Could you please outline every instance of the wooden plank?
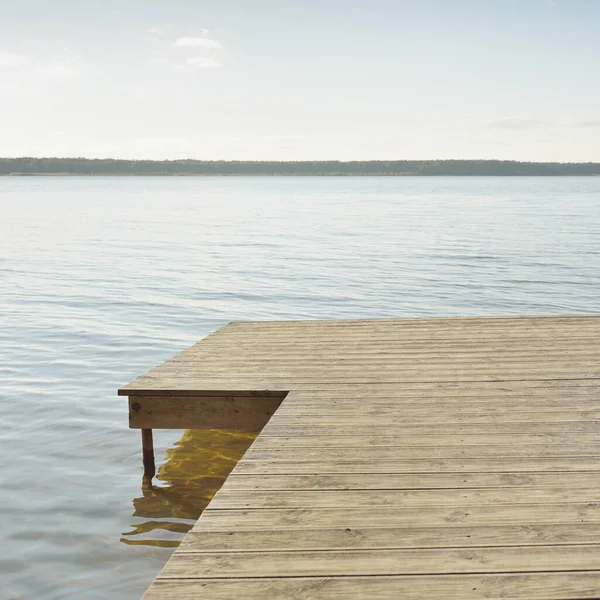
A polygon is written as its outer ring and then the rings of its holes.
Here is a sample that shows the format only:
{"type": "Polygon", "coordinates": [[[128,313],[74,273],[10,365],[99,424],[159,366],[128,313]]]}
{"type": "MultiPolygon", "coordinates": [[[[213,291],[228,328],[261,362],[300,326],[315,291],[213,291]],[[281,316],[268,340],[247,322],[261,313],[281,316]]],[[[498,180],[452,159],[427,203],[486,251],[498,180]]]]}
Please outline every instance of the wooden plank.
{"type": "Polygon", "coordinates": [[[122,391],[133,389],[148,395],[155,389],[168,390],[169,394],[177,390],[230,390],[238,388],[255,390],[286,391],[301,389],[305,386],[327,385],[336,387],[341,384],[352,383],[365,385],[403,382],[404,383],[436,383],[513,382],[525,380],[549,381],[559,379],[586,380],[598,380],[600,376],[600,367],[596,364],[593,369],[587,370],[551,368],[532,371],[526,369],[482,370],[478,372],[449,370],[443,373],[432,373],[425,370],[420,372],[402,373],[390,371],[384,374],[369,375],[351,374],[332,376],[324,376],[320,374],[285,376],[278,375],[266,376],[243,373],[236,373],[237,378],[227,377],[200,377],[190,373],[171,373],[158,378],[154,376],[143,376],[132,382],[131,387],[125,386],[122,391]]]}
{"type": "Polygon", "coordinates": [[[455,414],[459,415],[470,414],[501,415],[507,413],[559,413],[600,411],[600,401],[588,399],[559,400],[533,397],[516,399],[496,398],[495,402],[487,399],[480,401],[434,399],[424,398],[414,399],[400,398],[391,400],[371,398],[366,402],[361,402],[362,399],[350,398],[331,400],[322,400],[315,398],[313,402],[296,400],[284,403],[279,409],[279,416],[327,415],[332,418],[349,415],[398,415],[424,417],[430,415],[432,410],[437,414],[455,414]]]}
{"type": "Polygon", "coordinates": [[[441,323],[434,323],[429,326],[410,327],[404,326],[380,326],[372,323],[363,327],[347,327],[300,329],[292,331],[281,328],[265,329],[239,328],[235,331],[226,327],[207,338],[199,340],[192,348],[208,346],[215,347],[227,343],[234,347],[237,343],[248,344],[255,340],[271,339],[279,342],[285,337],[300,341],[311,341],[317,339],[333,342],[346,339],[376,339],[384,337],[400,340],[408,339],[465,338],[469,336],[478,337],[495,337],[499,338],[521,336],[533,339],[550,336],[567,337],[587,336],[590,332],[600,330],[600,320],[597,318],[591,321],[573,321],[569,323],[549,322],[544,325],[534,326],[530,324],[478,324],[460,327],[455,325],[445,326],[441,323]]]}
{"type": "Polygon", "coordinates": [[[421,446],[426,445],[430,447],[486,445],[496,446],[535,445],[560,445],[571,446],[592,445],[600,443],[600,431],[596,433],[575,433],[563,432],[557,433],[509,434],[505,433],[495,434],[470,434],[458,433],[442,435],[430,435],[370,436],[365,434],[358,436],[336,435],[261,436],[256,439],[252,447],[254,451],[265,449],[313,448],[318,447],[324,450],[337,448],[396,447],[421,446]]]}
{"type": "MultiPolygon", "coordinates": [[[[411,334],[400,334],[392,332],[369,332],[362,335],[338,333],[334,335],[319,335],[299,337],[294,338],[299,347],[327,350],[334,347],[343,348],[350,346],[356,349],[368,347],[386,347],[391,350],[414,344],[431,344],[431,351],[437,342],[448,345],[452,342],[462,345],[474,347],[486,345],[510,343],[518,341],[525,343],[531,342],[536,344],[544,340],[548,341],[549,346],[559,347],[561,343],[576,340],[583,342],[591,342],[598,333],[599,327],[567,331],[555,329],[535,332],[520,330],[511,331],[500,330],[496,333],[489,331],[465,331],[461,333],[451,332],[418,332],[411,334]]],[[[229,340],[223,337],[217,342],[207,343],[201,342],[184,352],[188,354],[205,352],[209,348],[216,351],[229,346],[233,351],[252,350],[264,351],[267,344],[273,344],[274,349],[285,348],[288,352],[291,346],[285,341],[290,339],[290,335],[262,335],[239,335],[229,340]]]]}
{"type": "Polygon", "coordinates": [[[353,351],[358,355],[371,352],[392,353],[413,349],[431,353],[443,351],[456,344],[456,351],[473,352],[476,348],[489,349],[496,347],[522,351],[524,346],[534,348],[546,344],[549,349],[564,350],[576,349],[577,344],[582,348],[593,349],[593,341],[599,330],[598,329],[575,332],[554,331],[532,335],[525,332],[512,333],[504,331],[498,334],[470,332],[464,335],[428,334],[407,336],[401,335],[385,335],[369,334],[361,337],[337,335],[331,337],[319,336],[312,338],[295,338],[294,347],[287,343],[289,336],[259,336],[237,337],[232,342],[225,339],[211,343],[201,342],[185,350],[172,360],[195,356],[213,356],[224,354],[227,348],[236,355],[246,353],[249,357],[264,355],[273,349],[276,355],[280,350],[285,357],[291,355],[296,344],[300,353],[313,349],[317,352],[330,353],[335,349],[353,351]]]}
{"type": "Polygon", "coordinates": [[[287,425],[304,425],[317,424],[326,420],[337,423],[343,426],[357,424],[368,425],[384,421],[391,425],[431,424],[435,425],[443,423],[459,424],[492,422],[497,423],[548,423],[553,422],[560,423],[577,421],[586,422],[600,422],[600,408],[578,410],[574,405],[570,409],[558,410],[544,410],[496,411],[487,412],[484,408],[471,411],[465,410],[438,410],[433,407],[421,410],[405,411],[400,407],[389,409],[367,409],[361,410],[341,409],[339,413],[334,410],[320,410],[310,407],[303,411],[294,410],[287,407],[278,414],[278,420],[284,420],[287,425]]]}
{"type": "MultiPolygon", "coordinates": [[[[409,384],[425,398],[431,390],[421,386],[425,384],[445,386],[453,384],[460,386],[459,395],[485,396],[477,386],[494,385],[515,386],[522,381],[539,382],[540,386],[549,386],[551,382],[568,381],[598,388],[597,357],[584,362],[547,361],[541,356],[531,366],[519,361],[514,363],[496,364],[483,362],[479,366],[455,365],[450,361],[442,365],[433,365],[428,369],[426,361],[422,364],[406,362],[401,368],[392,363],[377,365],[361,364],[329,369],[324,365],[314,367],[300,363],[293,368],[272,361],[272,365],[259,365],[255,367],[233,365],[226,369],[207,367],[203,370],[189,369],[182,364],[175,364],[156,372],[151,372],[135,381],[150,385],[172,381],[174,385],[181,384],[181,379],[202,383],[197,389],[218,391],[225,390],[237,390],[229,395],[239,395],[238,390],[301,391],[326,391],[334,388],[338,394],[346,386],[374,387],[387,386],[395,392],[409,396],[409,384]],[[288,385],[284,390],[274,389],[273,384],[288,385]]],[[[517,395],[528,395],[523,388],[517,395]]]]}
{"type": "MultiPolygon", "coordinates": [[[[541,381],[528,379],[510,383],[504,382],[420,382],[414,383],[398,381],[386,382],[381,382],[373,386],[365,386],[348,382],[343,382],[332,388],[329,384],[318,383],[312,386],[295,391],[295,394],[329,394],[335,397],[344,396],[349,392],[358,395],[369,396],[389,392],[395,394],[399,392],[405,393],[410,391],[417,392],[420,396],[438,394],[468,395],[473,394],[505,393],[530,394],[536,391],[561,391],[575,394],[579,388],[593,388],[597,390],[600,388],[600,381],[598,377],[595,381],[572,379],[554,379],[541,381]]],[[[578,390],[586,392],[590,390],[578,390]]]]}
{"type": "Polygon", "coordinates": [[[565,401],[584,399],[592,400],[600,389],[600,379],[570,379],[564,380],[525,380],[514,382],[420,382],[416,383],[406,382],[382,382],[368,386],[350,383],[341,383],[335,386],[319,383],[293,391],[293,402],[310,399],[311,401],[350,400],[357,398],[365,398],[398,400],[402,399],[411,400],[426,399],[453,402],[457,402],[462,397],[467,402],[474,402],[499,399],[517,400],[522,398],[526,401],[530,399],[565,401]]]}
{"type": "Polygon", "coordinates": [[[195,531],[271,530],[351,528],[394,527],[439,527],[459,525],[529,525],[563,523],[600,523],[600,503],[528,504],[480,505],[444,506],[410,506],[401,508],[380,505],[375,511],[372,507],[354,508],[314,509],[306,508],[212,510],[212,501],[194,527],[195,531]]]}
{"type": "Polygon", "coordinates": [[[366,549],[465,547],[480,547],[594,544],[600,544],[600,523],[570,523],[565,524],[511,525],[481,526],[415,527],[350,528],[342,527],[336,529],[268,530],[190,531],[182,543],[177,552],[194,552],[217,551],[221,552],[274,551],[366,549]]]}
{"type": "Polygon", "coordinates": [[[253,431],[260,431],[281,403],[281,399],[276,397],[260,397],[202,396],[196,397],[137,396],[129,398],[129,427],[147,429],[219,429],[253,431]]]}
{"type": "MultiPolygon", "coordinates": [[[[531,457],[594,457],[600,469],[600,444],[581,445],[553,444],[535,444],[491,445],[491,439],[489,445],[468,445],[464,444],[431,446],[375,446],[343,448],[338,446],[335,451],[335,461],[351,461],[357,459],[379,461],[387,460],[428,459],[476,458],[531,457]]],[[[314,462],[320,460],[323,456],[324,449],[317,444],[313,447],[290,447],[270,448],[250,447],[245,456],[245,460],[260,461],[314,462]]],[[[427,443],[423,438],[422,443],[427,443]]]]}
{"type": "Polygon", "coordinates": [[[335,346],[301,344],[293,351],[283,345],[266,349],[251,348],[245,349],[240,348],[232,349],[224,347],[217,350],[206,348],[192,352],[186,352],[166,363],[189,366],[200,363],[211,366],[245,364],[254,366],[262,365],[274,356],[281,365],[290,365],[297,360],[305,365],[324,360],[338,366],[350,364],[371,364],[400,363],[405,360],[418,363],[430,359],[435,362],[454,361],[458,363],[466,363],[472,360],[476,362],[484,358],[501,362],[510,362],[520,359],[527,363],[531,362],[532,357],[539,357],[543,354],[547,354],[549,359],[572,361],[579,358],[583,361],[592,360],[598,355],[595,337],[588,339],[572,339],[562,342],[545,340],[527,341],[522,340],[482,343],[478,345],[447,341],[435,343],[436,351],[432,350],[431,342],[395,344],[382,351],[388,344],[384,342],[372,346],[365,342],[358,344],[342,344],[335,346]]]}
{"type": "Polygon", "coordinates": [[[221,339],[227,337],[237,340],[245,336],[262,337],[292,336],[296,339],[313,336],[334,336],[373,335],[380,334],[384,335],[435,334],[439,333],[456,334],[487,332],[526,332],[532,335],[538,332],[557,330],[565,333],[585,329],[597,329],[600,323],[597,317],[579,318],[568,320],[557,317],[544,321],[495,322],[487,320],[475,320],[460,322],[435,318],[428,322],[415,319],[398,319],[380,323],[376,319],[363,322],[345,323],[340,322],[330,325],[324,322],[316,322],[311,326],[307,326],[305,322],[291,321],[270,327],[257,323],[249,323],[235,327],[228,326],[221,329],[213,338],[221,339]]]}
{"type": "Polygon", "coordinates": [[[401,473],[434,473],[439,472],[460,473],[477,472],[500,473],[543,472],[562,472],[595,471],[599,470],[600,461],[598,457],[544,457],[481,458],[430,459],[374,460],[353,459],[349,461],[337,460],[328,454],[319,459],[304,462],[294,461],[253,461],[245,459],[237,464],[234,470],[235,474],[307,474],[372,473],[376,474],[401,473]]]}
{"type": "Polygon", "coordinates": [[[492,357],[497,352],[499,356],[506,358],[516,355],[527,357],[528,352],[537,353],[545,349],[554,356],[587,355],[597,353],[596,334],[585,337],[564,337],[557,336],[534,338],[504,338],[481,340],[477,343],[472,340],[439,339],[434,342],[427,340],[368,341],[345,341],[299,342],[293,346],[266,342],[263,346],[253,346],[249,344],[232,347],[227,345],[217,346],[198,345],[190,348],[171,360],[172,362],[213,361],[217,358],[260,360],[268,356],[274,356],[288,361],[297,356],[301,358],[331,358],[337,361],[376,358],[385,359],[435,356],[448,358],[456,354],[457,358],[477,357],[481,356],[492,357]]]}
{"type": "Polygon", "coordinates": [[[600,378],[551,379],[525,379],[513,381],[484,381],[480,380],[468,381],[376,381],[367,385],[345,381],[325,383],[321,380],[314,382],[305,382],[300,385],[287,381],[288,385],[270,386],[253,386],[232,378],[212,378],[210,382],[194,377],[162,377],[158,379],[149,375],[143,375],[119,390],[119,395],[166,395],[197,396],[200,389],[207,395],[241,395],[282,396],[293,388],[295,394],[302,390],[306,393],[316,392],[320,394],[331,393],[336,396],[345,395],[350,392],[358,396],[402,390],[405,394],[411,390],[423,396],[435,393],[443,393],[464,394],[469,396],[494,395],[505,390],[509,393],[519,390],[529,393],[533,390],[568,390],[573,393],[587,394],[594,393],[600,388],[600,378]]]}
{"type": "MultiPolygon", "coordinates": [[[[600,423],[596,422],[563,421],[559,423],[547,422],[477,423],[429,424],[389,425],[384,422],[377,427],[377,431],[381,436],[423,435],[462,434],[533,434],[548,433],[555,434],[568,433],[572,434],[581,433],[595,433],[599,431],[600,423]]],[[[287,436],[310,435],[326,435],[331,429],[331,424],[289,425],[283,420],[272,420],[265,427],[263,435],[287,436]]],[[[335,430],[337,435],[366,435],[374,430],[372,425],[351,424],[351,425],[336,424],[335,430]]]]}
{"type": "Polygon", "coordinates": [[[286,397],[285,407],[309,410],[314,407],[318,410],[322,408],[340,410],[347,408],[361,408],[375,410],[381,407],[395,407],[399,410],[425,408],[452,408],[470,410],[478,409],[485,410],[502,410],[505,405],[509,409],[528,411],[540,408],[555,409],[560,410],[566,407],[574,409],[592,409],[600,407],[600,386],[592,386],[555,391],[551,390],[533,390],[528,393],[518,393],[508,390],[498,391],[492,390],[488,393],[476,389],[472,391],[465,387],[459,395],[455,391],[437,392],[418,389],[418,391],[398,389],[393,395],[388,391],[377,392],[379,385],[370,386],[371,393],[361,392],[364,386],[357,384],[358,390],[342,390],[335,386],[330,386],[329,391],[323,389],[314,391],[309,388],[291,391],[286,397]]]}
{"type": "MultiPolygon", "coordinates": [[[[325,365],[304,365],[300,362],[293,366],[280,365],[274,360],[270,365],[242,366],[242,362],[226,367],[187,368],[183,365],[169,365],[150,375],[154,378],[176,379],[183,377],[205,381],[209,384],[214,380],[230,379],[230,387],[236,387],[234,382],[248,382],[243,388],[258,389],[271,389],[271,383],[287,384],[287,391],[302,389],[302,385],[324,382],[331,384],[344,382],[368,384],[390,381],[423,382],[454,381],[458,382],[489,381],[518,381],[524,379],[548,380],[555,379],[597,379],[600,375],[598,356],[587,361],[547,361],[541,356],[530,364],[520,361],[512,363],[482,362],[478,365],[454,365],[451,360],[443,364],[414,363],[407,361],[400,367],[395,364],[379,364],[374,368],[367,364],[354,364],[341,367],[329,367],[325,365]],[[236,378],[231,382],[232,372],[236,378]]],[[[207,384],[201,389],[211,389],[207,384]]]]}
{"type": "Polygon", "coordinates": [[[363,600],[370,598],[381,600],[449,600],[481,600],[485,599],[522,600],[597,600],[600,595],[600,571],[526,574],[467,575],[370,577],[276,578],[246,579],[156,580],[143,600],[195,600],[199,598],[209,598],[213,600],[230,600],[240,598],[251,600],[277,599],[282,600],[329,600],[336,598],[347,600],[363,600]]]}
{"type": "Polygon", "coordinates": [[[360,412],[348,411],[337,414],[333,411],[327,411],[299,412],[288,409],[281,412],[278,416],[278,420],[289,426],[319,424],[326,419],[342,426],[360,425],[364,426],[377,425],[383,421],[390,425],[396,424],[403,425],[439,424],[498,423],[546,423],[555,422],[559,423],[579,421],[584,422],[600,422],[600,409],[581,411],[572,406],[572,410],[556,411],[528,411],[514,412],[509,410],[504,412],[488,412],[480,410],[470,413],[450,410],[446,411],[428,411],[406,412],[399,409],[393,410],[374,410],[367,412],[360,412]]]}
{"type": "MultiPolygon", "coordinates": [[[[598,485],[589,488],[561,487],[523,488],[509,487],[505,488],[404,490],[349,490],[241,490],[222,488],[211,501],[211,509],[247,509],[298,508],[323,509],[383,507],[403,510],[408,507],[418,506],[422,507],[429,506],[459,507],[467,505],[498,505],[596,502],[600,500],[598,485]]],[[[588,484],[598,483],[590,478],[588,484]]]]}
{"type": "Polygon", "coordinates": [[[235,553],[227,552],[177,552],[161,572],[160,579],[183,578],[252,577],[312,577],[319,576],[338,577],[343,576],[398,575],[467,574],[583,570],[600,569],[600,545],[560,545],[556,546],[537,546],[424,549],[388,549],[384,552],[373,550],[266,552],[268,551],[235,553]]]}
{"type": "MultiPolygon", "coordinates": [[[[218,377],[224,373],[230,376],[243,374],[281,377],[285,375],[277,375],[278,370],[287,375],[309,375],[315,373],[328,372],[330,379],[340,374],[358,375],[351,370],[358,366],[373,366],[375,372],[381,376],[392,371],[395,375],[391,381],[401,381],[396,375],[419,374],[427,371],[429,367],[437,373],[443,374],[455,369],[459,372],[472,371],[476,373],[485,370],[500,370],[509,368],[518,373],[530,373],[535,374],[551,367],[576,374],[580,370],[593,369],[599,353],[591,353],[583,357],[547,357],[544,351],[529,353],[529,358],[525,359],[519,357],[491,358],[484,356],[461,359],[424,357],[370,361],[359,360],[342,362],[330,361],[326,358],[314,360],[306,360],[299,356],[294,362],[278,361],[276,353],[259,362],[249,363],[242,357],[236,360],[223,360],[212,364],[207,361],[172,361],[155,368],[150,374],[156,376],[182,373],[200,377],[218,377]]],[[[344,381],[351,383],[352,379],[344,381]]]]}
{"type": "Polygon", "coordinates": [[[586,323],[573,322],[568,325],[557,323],[537,327],[525,326],[495,326],[443,327],[435,324],[430,327],[407,328],[370,326],[359,329],[350,327],[287,332],[284,328],[270,331],[253,331],[249,329],[233,332],[224,328],[209,337],[200,340],[190,348],[195,350],[207,347],[219,347],[228,343],[232,348],[239,344],[246,346],[258,340],[262,341],[266,339],[279,343],[291,338],[300,342],[311,342],[317,339],[333,343],[343,340],[363,339],[374,340],[384,338],[396,340],[454,339],[481,338],[511,339],[522,337],[535,340],[546,337],[568,338],[587,337],[600,328],[600,320],[596,319],[594,322],[586,323]]]}
{"type": "Polygon", "coordinates": [[[223,490],[387,490],[434,489],[501,488],[517,488],[522,487],[551,488],[564,486],[566,479],[573,488],[592,488],[600,484],[600,463],[597,471],[576,472],[522,473],[433,473],[405,474],[391,473],[383,477],[379,474],[367,473],[353,473],[301,475],[281,474],[268,475],[262,474],[245,475],[237,472],[232,473],[223,485],[223,490]]]}
{"type": "Polygon", "coordinates": [[[427,346],[420,347],[408,346],[385,352],[362,345],[360,350],[352,348],[333,348],[326,350],[321,347],[298,348],[296,352],[283,351],[275,353],[271,350],[259,352],[249,351],[227,352],[225,348],[219,353],[207,352],[183,355],[176,359],[172,359],[172,364],[183,365],[192,367],[200,363],[210,366],[235,366],[243,361],[246,366],[262,366],[275,356],[279,365],[291,366],[298,361],[307,366],[325,360],[333,366],[341,367],[354,364],[369,364],[374,365],[398,363],[405,361],[417,363],[429,360],[439,363],[450,362],[461,364],[473,361],[478,362],[483,358],[503,363],[521,360],[526,363],[532,362],[532,358],[543,353],[550,360],[560,360],[571,361],[579,359],[583,362],[593,360],[598,354],[598,348],[591,339],[587,345],[577,341],[554,348],[545,341],[535,345],[529,344],[524,350],[522,342],[504,348],[498,344],[475,347],[471,346],[469,351],[459,349],[453,344],[444,348],[439,345],[437,351],[426,350],[427,346]]]}
{"type": "Polygon", "coordinates": [[[484,391],[464,389],[458,395],[451,392],[435,392],[424,390],[404,390],[399,387],[394,393],[384,390],[379,393],[378,386],[371,386],[371,393],[365,393],[360,390],[341,390],[332,387],[329,391],[296,390],[289,394],[285,406],[303,408],[319,407],[341,409],[365,405],[359,401],[367,399],[374,409],[383,406],[393,406],[407,409],[432,406],[453,407],[500,409],[505,405],[509,408],[528,410],[528,407],[544,407],[551,408],[588,406],[596,409],[599,405],[598,395],[600,386],[584,388],[572,388],[564,390],[524,390],[519,393],[508,390],[491,390],[489,394],[484,391]]]}
{"type": "MultiPolygon", "coordinates": [[[[474,344],[497,340],[537,340],[549,338],[559,341],[573,339],[590,339],[600,331],[600,327],[593,325],[567,328],[557,327],[540,328],[536,330],[525,328],[505,328],[487,329],[483,328],[447,329],[448,330],[422,328],[414,331],[395,331],[388,329],[374,329],[358,332],[341,330],[336,332],[309,332],[303,335],[294,335],[294,340],[299,344],[338,344],[364,342],[372,344],[376,342],[389,344],[422,341],[436,342],[440,340],[465,342],[471,340],[474,344]]],[[[286,344],[291,335],[285,332],[273,333],[257,332],[253,333],[245,332],[228,337],[224,333],[216,340],[210,343],[210,348],[217,348],[225,344],[238,348],[257,347],[265,343],[286,344]]],[[[204,341],[199,344],[207,345],[204,341]]]]}

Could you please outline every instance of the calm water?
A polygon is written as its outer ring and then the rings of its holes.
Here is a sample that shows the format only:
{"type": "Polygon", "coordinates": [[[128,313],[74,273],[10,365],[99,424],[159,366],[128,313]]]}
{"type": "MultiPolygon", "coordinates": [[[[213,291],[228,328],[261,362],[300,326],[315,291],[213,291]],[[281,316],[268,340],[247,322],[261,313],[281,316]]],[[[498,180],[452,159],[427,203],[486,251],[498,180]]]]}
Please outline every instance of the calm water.
{"type": "Polygon", "coordinates": [[[128,431],[126,401],[116,396],[116,388],[230,320],[465,315],[591,313],[600,311],[600,178],[56,178],[0,178],[0,376],[2,464],[0,471],[0,598],[138,599],[201,510],[223,476],[244,451],[251,438],[219,432],[208,435],[157,432],[157,458],[166,460],[161,470],[161,488],[142,494],[138,431],[128,431]]]}

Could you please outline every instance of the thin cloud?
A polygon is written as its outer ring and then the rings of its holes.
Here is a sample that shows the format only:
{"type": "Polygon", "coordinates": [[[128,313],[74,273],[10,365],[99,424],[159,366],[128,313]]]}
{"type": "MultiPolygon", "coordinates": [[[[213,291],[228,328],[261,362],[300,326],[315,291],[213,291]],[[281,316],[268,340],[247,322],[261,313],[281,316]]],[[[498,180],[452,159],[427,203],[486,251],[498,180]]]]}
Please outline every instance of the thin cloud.
{"type": "Polygon", "coordinates": [[[74,66],[67,64],[56,63],[54,64],[46,65],[40,69],[40,73],[47,78],[57,80],[66,80],[71,79],[77,76],[79,72],[74,66]]]}
{"type": "Polygon", "coordinates": [[[165,32],[163,29],[157,27],[153,27],[149,29],[148,28],[148,32],[151,36],[156,37],[160,37],[164,36],[165,32]]]}
{"type": "MultiPolygon", "coordinates": [[[[38,57],[21,55],[14,53],[4,51],[0,51],[0,68],[11,68],[20,67],[20,71],[32,77],[40,77],[52,80],[65,80],[70,79],[78,75],[80,70],[80,60],[75,57],[72,58],[60,56],[55,58],[42,59],[38,57]]],[[[68,48],[63,48],[64,53],[68,52],[68,48]]]]}
{"type": "Polygon", "coordinates": [[[590,119],[588,120],[583,120],[577,121],[573,124],[577,127],[584,128],[595,128],[600,127],[600,119],[590,119]]]}
{"type": "Polygon", "coordinates": [[[206,37],[181,37],[176,40],[173,44],[174,47],[185,48],[195,48],[216,49],[220,49],[224,47],[219,41],[206,37]]]}
{"type": "Polygon", "coordinates": [[[191,57],[186,60],[186,65],[196,68],[208,69],[220,67],[222,65],[218,61],[212,58],[204,57],[191,57]]]}
{"type": "Polygon", "coordinates": [[[559,120],[553,121],[538,120],[532,119],[504,118],[490,121],[485,124],[488,128],[511,130],[537,130],[547,128],[595,128],[600,127],[600,119],[559,120]]]}
{"type": "Polygon", "coordinates": [[[4,51],[0,51],[0,67],[13,67],[21,65],[25,60],[23,56],[10,52],[4,51]]]}
{"type": "Polygon", "coordinates": [[[488,127],[497,129],[520,130],[527,130],[536,129],[553,126],[554,124],[547,121],[531,119],[507,118],[494,120],[487,123],[488,127]]]}

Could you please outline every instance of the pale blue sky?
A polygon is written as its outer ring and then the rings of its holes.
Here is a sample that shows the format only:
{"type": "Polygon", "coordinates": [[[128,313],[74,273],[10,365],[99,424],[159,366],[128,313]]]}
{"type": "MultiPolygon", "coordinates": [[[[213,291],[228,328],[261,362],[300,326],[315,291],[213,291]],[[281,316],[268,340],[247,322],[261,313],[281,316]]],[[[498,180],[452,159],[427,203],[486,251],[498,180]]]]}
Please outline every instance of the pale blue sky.
{"type": "Polygon", "coordinates": [[[85,0],[0,0],[0,156],[74,156],[140,158],[258,159],[296,160],[301,159],[506,158],[523,160],[600,161],[600,0],[211,0],[106,0],[98,3],[85,0]]]}

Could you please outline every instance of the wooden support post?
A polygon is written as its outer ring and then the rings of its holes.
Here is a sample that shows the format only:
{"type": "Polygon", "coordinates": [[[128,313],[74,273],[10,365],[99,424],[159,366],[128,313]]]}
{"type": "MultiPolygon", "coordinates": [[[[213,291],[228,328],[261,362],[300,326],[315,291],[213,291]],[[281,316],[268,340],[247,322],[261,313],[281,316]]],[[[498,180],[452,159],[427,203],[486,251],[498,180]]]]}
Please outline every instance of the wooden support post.
{"type": "Polygon", "coordinates": [[[155,475],[155,463],[153,441],[152,429],[141,429],[142,441],[142,454],[144,471],[143,478],[143,487],[152,487],[152,480],[155,475]]]}

